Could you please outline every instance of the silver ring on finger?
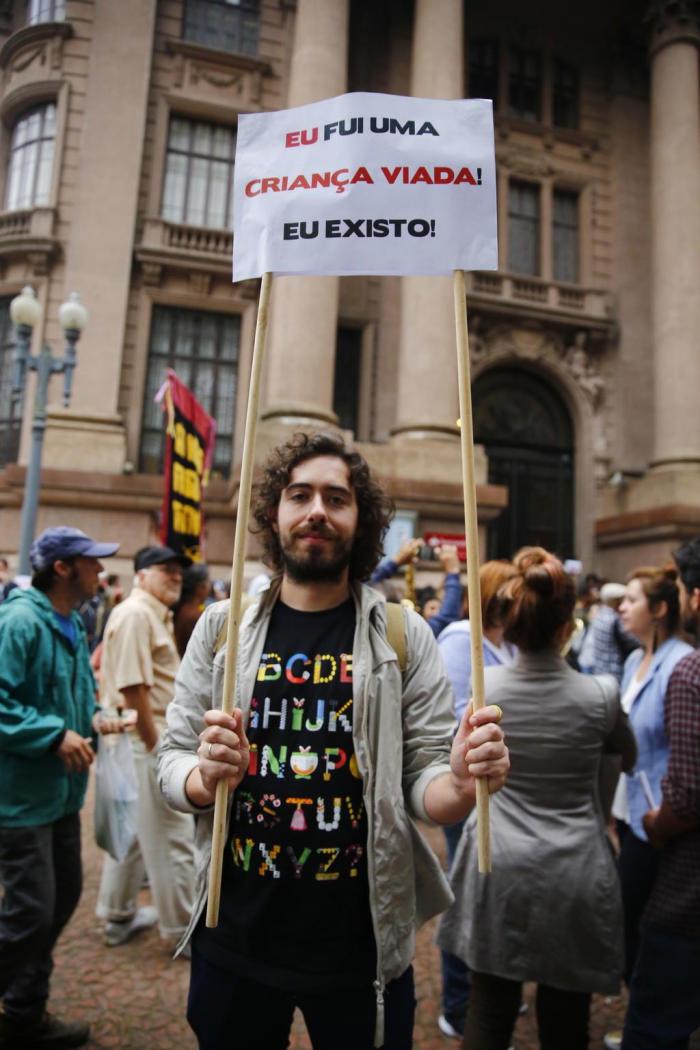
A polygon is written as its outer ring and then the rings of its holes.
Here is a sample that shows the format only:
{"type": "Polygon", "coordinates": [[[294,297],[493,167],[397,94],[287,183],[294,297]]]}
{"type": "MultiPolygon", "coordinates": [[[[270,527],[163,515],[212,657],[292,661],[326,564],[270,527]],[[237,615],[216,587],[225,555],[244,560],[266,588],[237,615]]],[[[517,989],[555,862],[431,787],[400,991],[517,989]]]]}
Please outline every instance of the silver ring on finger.
{"type": "Polygon", "coordinates": [[[212,753],[213,743],[209,743],[208,748],[208,758],[211,759],[212,757],[212,753]]]}

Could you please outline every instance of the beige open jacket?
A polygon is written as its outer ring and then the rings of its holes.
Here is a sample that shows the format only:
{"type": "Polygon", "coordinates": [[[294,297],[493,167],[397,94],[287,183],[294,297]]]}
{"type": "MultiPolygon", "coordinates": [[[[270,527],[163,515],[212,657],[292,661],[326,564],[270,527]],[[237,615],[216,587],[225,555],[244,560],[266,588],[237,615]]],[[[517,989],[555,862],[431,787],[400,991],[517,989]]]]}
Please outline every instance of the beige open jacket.
{"type": "MultiPolygon", "coordinates": [[[[367,853],[370,903],[377,947],[377,1027],[380,1046],[383,1028],[383,986],[403,973],[413,960],[417,927],[449,906],[453,896],[437,861],[415,825],[415,819],[429,820],[424,807],[425,790],[432,779],[448,771],[454,719],[452,694],[432,632],[416,613],[406,613],[407,667],[402,677],[396,654],[387,641],[385,604],[380,596],[366,585],[352,586],[357,612],[353,651],[354,746],[363,781],[363,791],[368,821],[367,853]]],[[[228,601],[211,605],[197,623],[177,677],[174,698],[167,710],[167,729],[159,750],[159,779],[162,791],[173,809],[199,814],[196,836],[197,884],[193,914],[180,948],[187,942],[205,906],[214,809],[203,811],[192,806],[185,793],[185,780],[198,761],[196,753],[205,710],[221,706],[225,646],[214,655],[214,643],[227,615],[228,601]]],[[[272,608],[279,594],[278,582],[245,612],[241,625],[235,703],[247,717],[272,608]]]]}

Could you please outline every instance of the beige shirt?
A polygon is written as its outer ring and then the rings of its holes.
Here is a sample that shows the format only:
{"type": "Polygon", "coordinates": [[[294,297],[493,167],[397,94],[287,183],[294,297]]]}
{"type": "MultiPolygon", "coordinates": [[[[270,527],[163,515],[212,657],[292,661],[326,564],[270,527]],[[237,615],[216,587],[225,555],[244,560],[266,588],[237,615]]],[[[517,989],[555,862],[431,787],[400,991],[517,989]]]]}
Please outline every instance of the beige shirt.
{"type": "Polygon", "coordinates": [[[105,633],[101,669],[101,704],[110,707],[123,707],[125,702],[121,689],[142,684],[148,687],[151,705],[158,727],[163,728],[165,711],[173,695],[175,678],[180,662],[174,639],[172,613],[161,601],[136,586],[127,599],[116,606],[110,615],[105,633]]]}

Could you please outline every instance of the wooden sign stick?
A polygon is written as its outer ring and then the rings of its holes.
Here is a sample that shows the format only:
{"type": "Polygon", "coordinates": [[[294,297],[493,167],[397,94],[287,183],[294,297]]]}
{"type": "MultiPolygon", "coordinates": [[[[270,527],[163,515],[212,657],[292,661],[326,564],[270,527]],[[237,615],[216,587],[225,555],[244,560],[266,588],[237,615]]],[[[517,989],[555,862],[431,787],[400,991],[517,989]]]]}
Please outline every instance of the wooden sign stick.
{"type": "MultiPolygon", "coordinates": [[[[268,324],[271,274],[267,271],[262,277],[255,334],[245,428],[233,553],[230,602],[227,632],[222,703],[222,710],[230,715],[234,708],[236,675],[244,566],[254,466],[254,459],[259,411],[261,377],[268,324]]],[[[227,824],[228,790],[226,782],[219,781],[216,793],[207,907],[206,926],[212,929],[218,925],[222,869],[227,824]]]]}
{"type": "MultiPolygon", "coordinates": [[[[471,389],[465,279],[463,270],[455,270],[454,275],[454,296],[458,373],[459,403],[461,426],[462,477],[466,534],[468,593],[472,667],[471,676],[473,706],[476,711],[484,706],[484,675],[482,614],[481,607],[479,543],[478,532],[471,389]]],[[[491,872],[490,820],[488,784],[482,779],[476,780],[478,855],[478,870],[482,873],[491,872]]]]}

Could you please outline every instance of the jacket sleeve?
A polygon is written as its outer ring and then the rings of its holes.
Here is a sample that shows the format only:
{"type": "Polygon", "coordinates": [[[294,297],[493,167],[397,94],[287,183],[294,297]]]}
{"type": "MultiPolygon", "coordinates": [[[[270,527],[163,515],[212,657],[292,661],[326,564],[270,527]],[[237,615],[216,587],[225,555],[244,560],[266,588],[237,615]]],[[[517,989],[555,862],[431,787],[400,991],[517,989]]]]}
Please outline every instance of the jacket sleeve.
{"type": "Polygon", "coordinates": [[[45,754],[65,731],[65,721],[59,715],[41,712],[35,707],[20,700],[18,696],[27,679],[27,671],[35,657],[36,629],[30,618],[25,616],[6,617],[0,632],[0,751],[28,757],[45,754]]]}
{"type": "Polygon", "coordinates": [[[438,645],[444,665],[454,693],[454,714],[458,722],[461,720],[471,695],[471,641],[468,631],[456,629],[443,633],[438,640],[438,645]]]}
{"type": "Polygon", "coordinates": [[[402,715],[403,737],[403,785],[404,797],[414,816],[428,823],[434,823],[425,811],[424,796],[428,785],[434,778],[450,771],[450,755],[454,726],[453,693],[445,671],[437,644],[427,623],[416,613],[407,612],[407,668],[403,678],[402,715]]]}
{"type": "Polygon", "coordinates": [[[373,572],[370,578],[370,583],[376,583],[390,578],[398,572],[398,567],[396,563],[393,559],[387,558],[378,565],[373,572]]]}
{"type": "Polygon", "coordinates": [[[444,585],[444,596],[438,613],[427,621],[435,637],[439,635],[442,630],[450,624],[459,619],[461,610],[462,598],[462,589],[459,573],[449,573],[445,576],[444,585]]]}
{"type": "Polygon", "coordinates": [[[199,744],[199,734],[204,728],[204,713],[213,707],[212,688],[214,645],[226,614],[219,604],[209,607],[197,622],[178,672],[175,683],[174,697],[167,709],[166,718],[167,726],[158,750],[158,777],[161,790],[171,808],[184,812],[201,813],[203,809],[192,804],[185,793],[185,783],[190,773],[198,764],[197,751],[199,744]]]}

